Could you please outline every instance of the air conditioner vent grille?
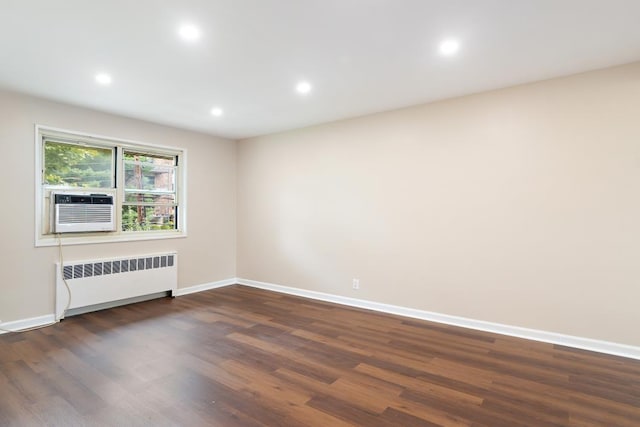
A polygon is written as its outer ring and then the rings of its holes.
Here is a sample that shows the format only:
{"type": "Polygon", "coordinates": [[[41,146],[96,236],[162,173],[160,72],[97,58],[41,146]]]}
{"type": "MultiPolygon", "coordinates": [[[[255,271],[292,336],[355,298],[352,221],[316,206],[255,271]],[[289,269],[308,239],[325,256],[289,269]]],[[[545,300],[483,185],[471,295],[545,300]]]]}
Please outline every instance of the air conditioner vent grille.
{"type": "Polygon", "coordinates": [[[63,224],[100,223],[110,223],[112,220],[112,205],[59,205],[58,209],[58,223],[63,224]]]}

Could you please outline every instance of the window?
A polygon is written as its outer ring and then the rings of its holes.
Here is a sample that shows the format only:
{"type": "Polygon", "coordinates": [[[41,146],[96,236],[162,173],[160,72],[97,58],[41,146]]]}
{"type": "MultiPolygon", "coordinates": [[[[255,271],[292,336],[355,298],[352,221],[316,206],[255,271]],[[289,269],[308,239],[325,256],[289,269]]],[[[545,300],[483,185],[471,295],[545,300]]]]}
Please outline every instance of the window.
{"type": "Polygon", "coordinates": [[[138,153],[125,150],[123,155],[124,161],[124,200],[122,208],[122,231],[152,230],[170,230],[176,228],[176,211],[177,203],[175,179],[177,164],[177,156],[165,156],[148,153],[138,153]]]}
{"type": "Polygon", "coordinates": [[[92,233],[67,233],[63,235],[66,244],[180,237],[185,235],[185,210],[183,180],[185,154],[183,150],[89,135],[36,126],[37,179],[36,183],[37,207],[39,213],[36,217],[36,246],[56,245],[58,236],[52,232],[53,211],[52,194],[59,192],[86,194],[104,194],[114,197],[116,231],[92,233]]]}

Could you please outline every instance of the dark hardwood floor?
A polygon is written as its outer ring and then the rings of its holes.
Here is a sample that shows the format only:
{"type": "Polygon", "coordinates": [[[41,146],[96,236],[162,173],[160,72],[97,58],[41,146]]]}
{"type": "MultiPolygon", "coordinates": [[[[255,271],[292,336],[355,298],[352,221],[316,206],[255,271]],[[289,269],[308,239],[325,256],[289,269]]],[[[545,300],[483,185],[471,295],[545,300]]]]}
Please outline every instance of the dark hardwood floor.
{"type": "Polygon", "coordinates": [[[539,426],[640,426],[640,361],[605,355],[324,303],[240,286],[233,286],[173,299],[161,299],[73,317],[46,329],[0,336],[0,426],[148,425],[213,426],[539,426]]]}

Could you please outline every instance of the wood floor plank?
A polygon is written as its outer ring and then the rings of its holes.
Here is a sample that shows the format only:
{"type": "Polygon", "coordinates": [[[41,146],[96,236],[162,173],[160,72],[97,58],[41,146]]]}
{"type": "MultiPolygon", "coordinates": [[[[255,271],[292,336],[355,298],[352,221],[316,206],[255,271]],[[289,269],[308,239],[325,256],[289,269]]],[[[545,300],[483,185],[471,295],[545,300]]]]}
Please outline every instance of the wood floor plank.
{"type": "Polygon", "coordinates": [[[394,372],[364,364],[360,364],[356,369],[360,372],[365,373],[373,377],[390,382],[403,387],[408,390],[421,391],[427,392],[431,395],[437,395],[447,399],[452,399],[458,401],[464,401],[469,403],[478,405],[482,403],[483,399],[482,397],[459,391],[451,387],[447,387],[417,378],[410,377],[394,372]]]}
{"type": "Polygon", "coordinates": [[[236,285],[173,299],[165,298],[72,317],[48,328],[22,333],[0,335],[0,426],[46,425],[75,426],[221,426],[225,427],[320,426],[528,427],[533,426],[640,427],[640,361],[369,311],[236,285]]]}

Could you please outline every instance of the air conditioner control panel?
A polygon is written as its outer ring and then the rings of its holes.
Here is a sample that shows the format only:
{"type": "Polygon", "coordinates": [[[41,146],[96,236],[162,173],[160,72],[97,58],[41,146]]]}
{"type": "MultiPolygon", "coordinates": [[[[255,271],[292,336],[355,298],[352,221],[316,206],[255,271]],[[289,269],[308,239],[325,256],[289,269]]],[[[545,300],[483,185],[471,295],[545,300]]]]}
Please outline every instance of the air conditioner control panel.
{"type": "Polygon", "coordinates": [[[55,194],[55,204],[109,204],[113,205],[113,196],[104,194],[77,195],[75,194],[55,194]]]}

